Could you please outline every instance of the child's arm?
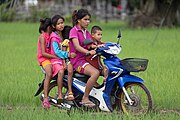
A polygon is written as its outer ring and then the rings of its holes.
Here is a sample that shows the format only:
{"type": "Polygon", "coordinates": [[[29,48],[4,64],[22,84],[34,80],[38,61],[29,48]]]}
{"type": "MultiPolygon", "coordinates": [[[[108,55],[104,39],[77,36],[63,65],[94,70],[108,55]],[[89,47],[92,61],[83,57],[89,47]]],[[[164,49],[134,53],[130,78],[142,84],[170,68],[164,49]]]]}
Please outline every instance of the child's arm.
{"type": "Polygon", "coordinates": [[[63,46],[61,47],[63,51],[67,51],[67,47],[65,46],[63,46]]]}
{"type": "Polygon", "coordinates": [[[67,50],[69,46],[69,41],[70,40],[66,39],[61,43],[61,46],[63,51],[67,51],[67,50]]]}
{"type": "Polygon", "coordinates": [[[91,47],[92,49],[96,49],[98,46],[94,44],[92,44],[91,47]]]}
{"type": "Polygon", "coordinates": [[[61,58],[64,59],[68,58],[68,52],[66,51],[61,50],[59,47],[58,42],[54,42],[56,41],[52,42],[53,49],[56,55],[61,58]]]}
{"type": "Polygon", "coordinates": [[[59,47],[58,42],[54,42],[52,43],[53,45],[53,49],[55,53],[59,58],[66,59],[67,59],[68,57],[73,58],[77,55],[74,53],[70,53],[66,51],[61,50],[59,47]]]}
{"type": "Polygon", "coordinates": [[[72,41],[76,50],[82,53],[86,54],[90,53],[92,55],[96,54],[96,51],[94,50],[90,50],[90,51],[86,49],[81,46],[80,46],[79,42],[77,38],[73,38],[72,41]]]}
{"type": "Polygon", "coordinates": [[[100,47],[104,47],[106,45],[104,44],[100,44],[96,46],[99,48],[100,47]]]}
{"type": "Polygon", "coordinates": [[[40,44],[41,48],[41,52],[42,56],[43,56],[47,58],[57,58],[58,60],[58,57],[54,55],[50,54],[45,51],[46,45],[46,40],[42,35],[39,39],[40,44]]]}
{"type": "Polygon", "coordinates": [[[99,48],[100,47],[104,47],[105,46],[105,42],[99,41],[97,47],[99,48]]]}
{"type": "Polygon", "coordinates": [[[87,46],[88,50],[92,50],[93,48],[93,50],[97,48],[97,46],[96,45],[92,43],[93,44],[91,44],[87,46]]]}
{"type": "MultiPolygon", "coordinates": [[[[70,40],[66,39],[62,42],[61,47],[61,49],[64,51],[69,51],[69,41],[70,40]]],[[[74,52],[70,53],[70,58],[74,58],[76,55],[76,53],[72,53],[74,52]]]]}

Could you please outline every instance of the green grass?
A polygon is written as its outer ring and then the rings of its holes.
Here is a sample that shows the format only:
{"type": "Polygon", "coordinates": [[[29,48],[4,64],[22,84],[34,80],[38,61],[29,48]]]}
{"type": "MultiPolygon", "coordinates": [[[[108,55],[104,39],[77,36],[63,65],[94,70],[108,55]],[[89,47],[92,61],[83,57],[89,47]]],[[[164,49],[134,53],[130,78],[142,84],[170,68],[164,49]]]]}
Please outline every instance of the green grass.
{"type": "Polygon", "coordinates": [[[120,116],[116,114],[109,115],[102,113],[98,113],[96,114],[87,112],[83,114],[79,112],[72,113],[71,117],[70,117],[62,111],[55,108],[47,112],[41,109],[41,103],[38,97],[34,97],[34,93],[35,93],[38,87],[38,83],[43,79],[43,75],[38,64],[36,56],[37,50],[37,42],[39,35],[38,30],[39,24],[25,23],[0,23],[0,46],[1,44],[0,51],[0,83],[0,115],[2,120],[11,119],[42,119],[49,118],[57,119],[63,117],[63,119],[101,119],[119,119],[119,117],[125,119],[179,119],[179,114],[173,111],[174,110],[180,111],[180,105],[179,103],[180,99],[179,95],[180,91],[179,87],[180,83],[180,73],[180,67],[179,63],[180,59],[179,51],[180,47],[179,40],[180,42],[180,33],[179,35],[180,28],[173,28],[169,29],[165,28],[161,29],[158,34],[157,39],[154,39],[158,31],[158,28],[144,29],[130,29],[126,27],[123,23],[115,21],[116,22],[109,22],[108,24],[102,23],[92,23],[90,27],[93,25],[98,25],[102,26],[103,32],[103,41],[116,42],[117,40],[117,34],[119,29],[121,29],[122,37],[121,39],[122,51],[119,55],[120,58],[133,57],[140,57],[149,59],[148,69],[144,72],[136,73],[132,73],[144,79],[146,85],[150,91],[153,97],[153,107],[155,112],[146,116],[143,116],[136,118],[132,116],[120,116]],[[162,109],[166,111],[166,112],[162,112],[162,109]],[[170,109],[172,111],[168,112],[170,109]]]}

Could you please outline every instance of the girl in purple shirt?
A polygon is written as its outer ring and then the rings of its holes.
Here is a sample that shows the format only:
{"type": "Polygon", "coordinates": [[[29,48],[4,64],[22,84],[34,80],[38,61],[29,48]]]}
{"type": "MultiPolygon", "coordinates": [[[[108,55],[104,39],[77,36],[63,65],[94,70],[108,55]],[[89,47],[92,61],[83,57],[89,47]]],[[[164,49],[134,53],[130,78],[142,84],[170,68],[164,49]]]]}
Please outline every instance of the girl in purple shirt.
{"type": "Polygon", "coordinates": [[[95,105],[94,103],[89,100],[89,94],[91,90],[95,84],[99,76],[99,71],[91,65],[85,60],[86,54],[90,54],[93,55],[96,53],[95,50],[88,50],[86,45],[82,44],[85,39],[91,39],[91,34],[87,31],[86,27],[87,28],[90,22],[90,18],[91,16],[87,10],[85,9],[81,9],[79,10],[75,10],[73,13],[72,19],[73,21],[73,26],[75,26],[71,29],[69,37],[70,41],[70,52],[74,52],[76,53],[76,57],[75,58],[71,58],[71,62],[73,65],[73,67],[77,72],[85,74],[89,76],[91,76],[90,77],[87,82],[84,94],[82,98],[82,105],[90,107],[94,107],[95,105]]]}

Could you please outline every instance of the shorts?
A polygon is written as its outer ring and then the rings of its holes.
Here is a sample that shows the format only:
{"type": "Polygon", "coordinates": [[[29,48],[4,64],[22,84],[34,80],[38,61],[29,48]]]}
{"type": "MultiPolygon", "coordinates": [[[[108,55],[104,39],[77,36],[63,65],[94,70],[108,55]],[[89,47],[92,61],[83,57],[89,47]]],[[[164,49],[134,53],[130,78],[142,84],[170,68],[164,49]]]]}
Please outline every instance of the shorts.
{"type": "Polygon", "coordinates": [[[45,69],[46,65],[51,64],[50,60],[46,60],[41,63],[41,64],[44,69],[45,69]]]}
{"type": "Polygon", "coordinates": [[[84,60],[80,60],[82,61],[78,61],[74,67],[77,72],[80,73],[84,73],[84,69],[86,66],[86,65],[90,64],[84,60]]]}
{"type": "Polygon", "coordinates": [[[91,56],[86,56],[86,61],[91,64],[91,65],[97,69],[101,72],[103,68],[103,65],[102,64],[99,56],[96,56],[96,57],[92,59],[93,55],[89,55],[91,56]]]}
{"type": "Polygon", "coordinates": [[[62,64],[58,63],[54,64],[52,64],[52,77],[53,77],[57,74],[58,74],[59,71],[64,69],[62,64]]]}

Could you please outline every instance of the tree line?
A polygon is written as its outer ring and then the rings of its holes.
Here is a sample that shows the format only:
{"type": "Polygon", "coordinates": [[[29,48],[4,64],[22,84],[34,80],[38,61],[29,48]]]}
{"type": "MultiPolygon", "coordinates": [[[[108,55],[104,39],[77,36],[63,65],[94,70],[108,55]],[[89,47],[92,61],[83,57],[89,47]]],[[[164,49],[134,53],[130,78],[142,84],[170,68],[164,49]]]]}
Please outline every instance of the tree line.
{"type": "Polygon", "coordinates": [[[36,22],[42,17],[48,17],[51,15],[56,14],[60,14],[64,16],[68,21],[69,19],[70,21],[72,12],[76,9],[83,8],[88,9],[92,15],[93,19],[99,21],[103,21],[107,22],[110,20],[121,20],[128,21],[130,27],[143,27],[162,26],[166,26],[170,27],[175,26],[179,26],[180,22],[180,0],[0,0],[0,10],[1,12],[0,17],[0,21],[17,21],[21,20],[25,21],[36,22]]]}

